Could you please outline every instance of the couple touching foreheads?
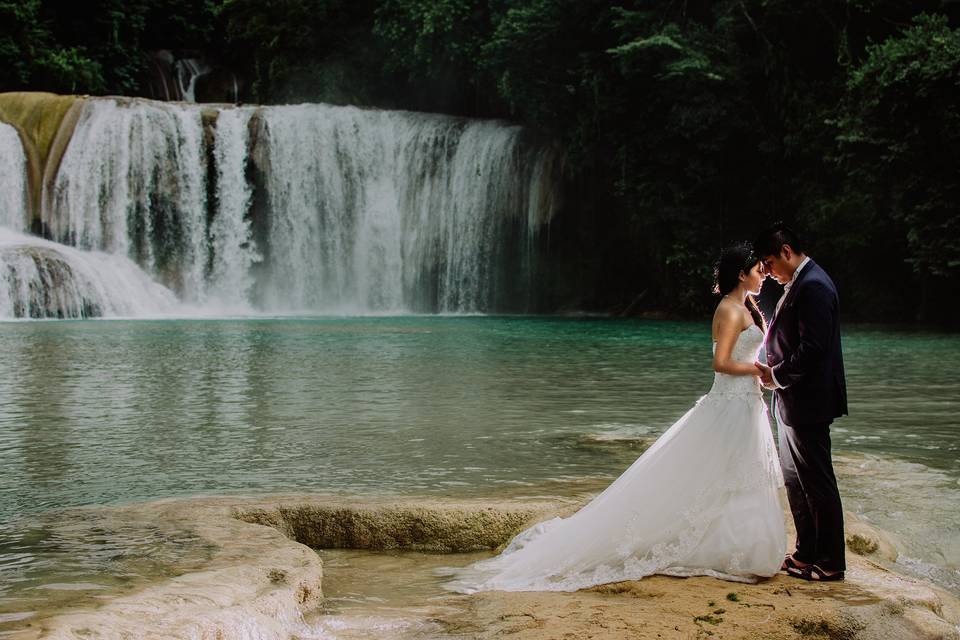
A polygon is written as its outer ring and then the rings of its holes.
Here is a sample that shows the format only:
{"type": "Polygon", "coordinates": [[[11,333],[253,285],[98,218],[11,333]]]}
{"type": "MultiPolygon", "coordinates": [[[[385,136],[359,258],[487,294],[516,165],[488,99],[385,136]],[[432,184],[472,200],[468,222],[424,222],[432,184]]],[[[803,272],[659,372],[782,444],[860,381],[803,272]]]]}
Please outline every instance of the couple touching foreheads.
{"type": "Polygon", "coordinates": [[[495,590],[518,591],[551,590],[570,591],[599,584],[640,578],[653,574],[680,576],[706,575],[742,582],[754,582],[782,570],[801,579],[820,581],[843,580],[845,567],[842,507],[832,465],[829,427],[833,419],[848,412],[839,332],[837,291],[831,278],[808,256],[798,235],[781,223],[763,232],[752,247],[745,242],[725,248],[716,267],[716,291],[722,295],[712,322],[715,378],[711,389],[605,490],[572,516],[545,521],[518,534],[500,555],[457,571],[450,588],[462,591],[495,590]],[[785,287],[768,327],[753,299],[768,275],[785,287]],[[784,484],[796,528],[795,549],[788,554],[780,490],[784,484]],[[779,438],[779,462],[760,385],[773,390],[773,409],[779,438]]]}

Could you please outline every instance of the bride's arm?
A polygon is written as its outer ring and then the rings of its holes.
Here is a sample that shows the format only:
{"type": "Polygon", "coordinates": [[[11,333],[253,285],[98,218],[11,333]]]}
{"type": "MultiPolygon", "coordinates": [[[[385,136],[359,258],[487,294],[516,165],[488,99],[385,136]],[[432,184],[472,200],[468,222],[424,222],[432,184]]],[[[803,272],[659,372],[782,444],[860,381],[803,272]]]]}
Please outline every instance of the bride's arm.
{"type": "Polygon", "coordinates": [[[717,345],[714,353],[713,368],[715,372],[733,375],[748,375],[759,376],[760,371],[753,363],[739,362],[731,359],[734,346],[742,330],[743,315],[738,309],[721,304],[717,309],[715,316],[715,322],[717,337],[717,345]]]}

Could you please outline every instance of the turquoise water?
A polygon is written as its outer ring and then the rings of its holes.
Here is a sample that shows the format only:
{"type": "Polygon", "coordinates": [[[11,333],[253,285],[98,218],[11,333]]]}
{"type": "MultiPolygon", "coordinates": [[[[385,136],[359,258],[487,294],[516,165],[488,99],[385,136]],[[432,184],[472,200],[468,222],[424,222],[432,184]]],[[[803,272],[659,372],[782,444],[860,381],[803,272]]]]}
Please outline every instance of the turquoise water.
{"type": "MultiPolygon", "coordinates": [[[[155,576],[156,566],[203,557],[204,548],[178,536],[148,523],[110,523],[99,538],[84,532],[99,506],[178,496],[293,491],[475,495],[556,486],[585,479],[614,478],[637,454],[631,443],[655,437],[685,412],[712,382],[708,323],[514,317],[370,317],[127,321],[29,322],[0,323],[0,470],[0,625],[11,622],[23,599],[59,584],[62,592],[109,587],[155,576]]],[[[851,416],[836,422],[833,432],[846,507],[903,537],[905,563],[914,571],[960,592],[960,500],[960,335],[847,327],[844,336],[851,416]]]]}

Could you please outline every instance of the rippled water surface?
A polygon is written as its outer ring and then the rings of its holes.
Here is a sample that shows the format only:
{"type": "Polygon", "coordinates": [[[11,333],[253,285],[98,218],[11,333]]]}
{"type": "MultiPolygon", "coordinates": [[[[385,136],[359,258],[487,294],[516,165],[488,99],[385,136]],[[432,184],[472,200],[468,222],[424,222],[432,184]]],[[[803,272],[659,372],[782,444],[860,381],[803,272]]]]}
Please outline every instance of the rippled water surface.
{"type": "MultiPolygon", "coordinates": [[[[0,530],[0,616],[15,616],[16,607],[3,605],[43,589],[64,592],[104,587],[128,574],[150,576],[156,542],[179,534],[113,523],[102,538],[70,534],[71,522],[87,520],[74,509],[174,496],[307,490],[327,492],[487,494],[521,486],[617,475],[636,454],[624,442],[656,436],[685,412],[711,385],[709,325],[703,323],[490,317],[406,317],[398,318],[316,318],[2,323],[0,332],[0,530]]],[[[845,327],[844,340],[851,414],[834,425],[834,447],[846,459],[840,486],[849,507],[885,528],[900,528],[919,570],[960,591],[960,515],[960,336],[845,327]],[[932,540],[946,531],[947,543],[932,540]]],[[[204,555],[186,540],[179,547],[187,557],[204,555]]]]}

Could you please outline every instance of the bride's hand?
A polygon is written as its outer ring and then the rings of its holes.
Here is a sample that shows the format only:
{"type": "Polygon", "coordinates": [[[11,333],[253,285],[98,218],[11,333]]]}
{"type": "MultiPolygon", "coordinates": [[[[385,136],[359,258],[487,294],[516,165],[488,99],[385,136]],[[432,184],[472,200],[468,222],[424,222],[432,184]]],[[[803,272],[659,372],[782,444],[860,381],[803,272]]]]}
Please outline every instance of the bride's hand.
{"type": "Polygon", "coordinates": [[[754,364],[758,371],[761,384],[764,388],[771,390],[775,389],[776,385],[774,382],[772,374],[772,368],[758,361],[757,360],[754,364]]]}
{"type": "Polygon", "coordinates": [[[770,367],[758,361],[754,361],[754,365],[757,371],[756,375],[760,378],[762,383],[766,384],[771,381],[772,377],[770,373],[770,367]]]}

